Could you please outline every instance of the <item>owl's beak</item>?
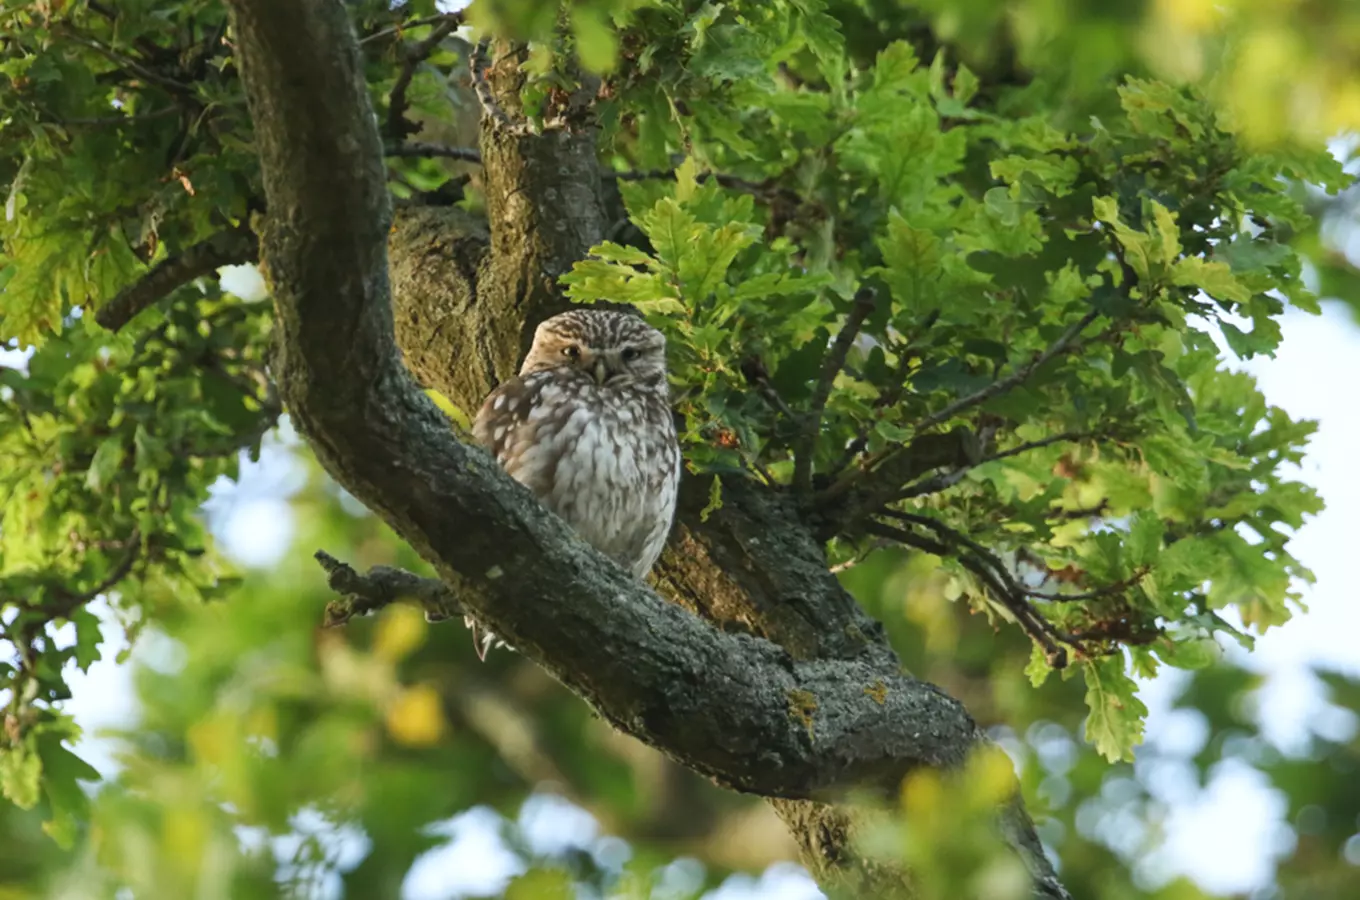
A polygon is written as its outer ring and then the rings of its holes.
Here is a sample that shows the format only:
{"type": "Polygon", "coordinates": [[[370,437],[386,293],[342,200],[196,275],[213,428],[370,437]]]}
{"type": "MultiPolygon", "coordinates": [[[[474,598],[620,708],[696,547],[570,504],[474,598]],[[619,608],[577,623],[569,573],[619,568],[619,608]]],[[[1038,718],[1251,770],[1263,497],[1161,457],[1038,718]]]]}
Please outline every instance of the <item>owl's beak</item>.
{"type": "Polygon", "coordinates": [[[610,374],[605,358],[601,355],[595,360],[592,372],[597,384],[603,386],[607,380],[610,374]]]}

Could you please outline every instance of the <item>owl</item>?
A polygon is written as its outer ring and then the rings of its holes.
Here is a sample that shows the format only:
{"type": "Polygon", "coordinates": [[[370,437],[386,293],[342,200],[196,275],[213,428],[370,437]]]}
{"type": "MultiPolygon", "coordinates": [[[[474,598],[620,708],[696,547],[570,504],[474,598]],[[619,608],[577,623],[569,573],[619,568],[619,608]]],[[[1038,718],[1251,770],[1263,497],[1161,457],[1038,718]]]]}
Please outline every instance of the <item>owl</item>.
{"type": "MultiPolygon", "coordinates": [[[[660,555],[674,517],[682,459],[669,403],[664,336],[636,316],[620,312],[577,309],[553,317],[540,324],[518,376],[500,385],[485,400],[474,422],[474,437],[512,477],[530,489],[546,506],[569,523],[582,537],[641,581],[660,555]]],[[[480,659],[496,639],[466,616],[480,659]]]]}

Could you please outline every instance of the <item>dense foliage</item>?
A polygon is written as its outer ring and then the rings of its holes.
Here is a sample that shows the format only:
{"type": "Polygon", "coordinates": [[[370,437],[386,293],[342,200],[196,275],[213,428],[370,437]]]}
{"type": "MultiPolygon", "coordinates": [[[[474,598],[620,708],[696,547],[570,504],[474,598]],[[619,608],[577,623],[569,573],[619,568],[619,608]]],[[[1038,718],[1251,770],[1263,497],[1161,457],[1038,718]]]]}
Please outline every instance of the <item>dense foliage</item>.
{"type": "MultiPolygon", "coordinates": [[[[1027,790],[1067,777],[1076,796],[1048,793],[1049,833],[1079,895],[1137,896],[1108,849],[1075,826],[1078,809],[1139,745],[1145,712],[1132,680],[1167,667],[1201,671],[1190,694],[1215,726],[1235,725],[1246,676],[1220,662],[1224,637],[1249,647],[1254,633],[1287,622],[1309,573],[1288,553],[1288,537],[1321,502],[1290,474],[1313,427],[1267,405],[1251,379],[1226,361],[1273,352],[1285,307],[1318,311],[1304,262],[1329,291],[1354,282],[1349,266],[1326,249],[1317,220],[1349,178],[1316,136],[1355,123],[1356,80],[1337,79],[1322,48],[1356,26],[1321,28],[1312,14],[1281,21],[1275,4],[1122,4],[1015,4],[1008,19],[1001,3],[685,2],[577,4],[560,27],[557,3],[486,3],[468,21],[539,42],[526,58],[525,113],[540,126],[576,82],[596,78],[601,153],[626,209],[612,236],[561,280],[571,300],[632,302],[670,335],[686,459],[721,505],[723,478],[749,477],[796,492],[859,600],[887,625],[908,667],[959,692],[982,721],[1028,731],[1037,752],[1020,753],[1027,790]],[[1336,117],[1282,116],[1311,85],[1336,117]]],[[[395,896],[415,857],[439,840],[423,827],[482,801],[510,810],[540,782],[553,781],[639,848],[628,872],[575,856],[526,877],[521,896],[560,896],[568,880],[643,898],[653,868],[680,851],[741,868],[699,838],[746,806],[620,743],[539,673],[505,655],[474,672],[464,638],[399,607],[344,631],[317,631],[327,597],[309,554],[320,546],[357,563],[421,566],[413,552],[344,500],[306,462],[295,545],[274,569],[242,576],[214,545],[200,510],[211,488],[236,477],[283,415],[267,370],[271,307],[223,293],[215,269],[252,260],[262,191],[226,13],[216,0],[89,2],[0,3],[0,184],[8,185],[0,239],[0,341],[31,356],[0,369],[0,702],[0,789],[18,811],[0,811],[0,832],[33,852],[0,857],[0,890],[59,871],[93,897],[130,885],[138,896],[274,896],[338,868],[334,846],[313,832],[280,876],[276,846],[241,841],[240,826],[296,833],[301,815],[363,830],[368,852],[343,874],[349,896],[395,896]],[[139,676],[142,719],[123,739],[123,771],[90,801],[80,785],[98,775],[70,749],[79,732],[64,706],[69,674],[98,662],[119,629],[133,642],[148,628],[162,641],[139,676]],[[64,852],[30,834],[37,820],[64,852]]],[[[448,162],[475,139],[460,118],[469,46],[431,3],[350,2],[399,199],[481,207],[476,168],[448,162]]],[[[929,890],[973,869],[961,814],[954,829],[901,838],[929,890]]],[[[1296,806],[1338,805],[1317,834],[1334,855],[1358,801],[1320,777],[1297,787],[1296,806]]],[[[946,818],[921,780],[903,802],[915,816],[946,818]]],[[[1281,783],[1303,779],[1299,763],[1262,760],[1281,783]]],[[[1193,762],[1204,771],[1226,749],[1216,737],[1193,762]]],[[[1356,749],[1319,745],[1315,751],[1354,761],[1356,749]]],[[[1121,811],[1152,805],[1126,793],[1121,811]]],[[[1331,889],[1321,868],[1310,897],[1331,889]]]]}

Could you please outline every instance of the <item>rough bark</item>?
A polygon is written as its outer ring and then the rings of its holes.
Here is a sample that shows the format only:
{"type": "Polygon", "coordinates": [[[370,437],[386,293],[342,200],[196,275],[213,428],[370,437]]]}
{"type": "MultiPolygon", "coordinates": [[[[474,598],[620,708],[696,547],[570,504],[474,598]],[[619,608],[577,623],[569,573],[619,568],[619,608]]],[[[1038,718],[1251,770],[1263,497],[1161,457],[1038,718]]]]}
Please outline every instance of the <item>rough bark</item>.
{"type": "MultiPolygon", "coordinates": [[[[275,377],[293,420],[329,473],[431,562],[462,604],[594,707],[610,723],[729,788],[774,798],[812,868],[832,896],[892,897],[910,894],[903,872],[874,866],[856,854],[851,841],[858,813],[842,799],[850,789],[889,790],[914,767],[955,767],[984,738],[961,705],[933,686],[905,675],[881,632],[829,574],[818,542],[787,497],[748,484],[727,485],[723,508],[702,523],[692,485],[657,581],[670,603],[586,545],[477,449],[461,444],[402,364],[396,336],[422,380],[468,409],[492,381],[510,373],[535,323],[561,305],[554,279],[604,233],[594,131],[583,114],[538,137],[487,116],[481,143],[490,216],[489,243],[468,223],[440,224],[437,214],[413,216],[393,234],[399,292],[395,324],[386,254],[391,215],[375,122],[347,14],[339,0],[232,0],[241,72],[253,114],[270,215],[260,245],[277,304],[281,348],[275,377]]],[[[1066,897],[1017,804],[1002,812],[1003,831],[1035,875],[1035,897],[1066,897]]],[[[516,80],[510,65],[493,65],[492,87],[510,108],[516,80]]]]}

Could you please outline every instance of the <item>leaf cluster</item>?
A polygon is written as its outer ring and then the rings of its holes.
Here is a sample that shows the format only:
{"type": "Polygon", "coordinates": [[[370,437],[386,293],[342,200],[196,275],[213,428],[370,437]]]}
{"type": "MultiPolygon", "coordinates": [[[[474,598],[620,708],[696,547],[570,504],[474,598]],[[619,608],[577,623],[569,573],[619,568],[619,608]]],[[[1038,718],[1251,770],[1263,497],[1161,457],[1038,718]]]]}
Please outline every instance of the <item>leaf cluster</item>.
{"type": "Polygon", "coordinates": [[[855,66],[821,6],[730,5],[685,12],[668,7],[639,14],[636,41],[667,51],[636,59],[638,76],[619,85],[611,143],[619,157],[648,164],[679,157],[673,183],[643,180],[621,186],[638,239],[632,247],[606,242],[562,280],[573,300],[632,302],[670,335],[686,458],[696,472],[757,478],[800,494],[846,564],[891,541],[931,554],[977,611],[1020,626],[1035,641],[1034,681],[1074,660],[1086,679],[1090,737],[1112,758],[1128,755],[1142,731],[1130,673],[1210,662],[1216,632],[1249,643],[1221,614],[1230,607],[1257,630],[1281,624],[1308,572],[1286,549],[1289,535],[1321,501],[1287,474],[1313,427],[1267,405],[1250,379],[1225,365],[1218,341],[1242,358],[1274,352],[1285,305],[1317,312],[1289,239],[1308,219],[1291,182],[1315,183],[1335,192],[1349,181],[1323,150],[1248,151],[1215,106],[1192,90],[1131,77],[1118,89],[1118,109],[1075,128],[1058,128],[1050,111],[998,110],[969,68],[939,55],[927,66],[903,40],[882,48],[870,66],[855,66]]]}

